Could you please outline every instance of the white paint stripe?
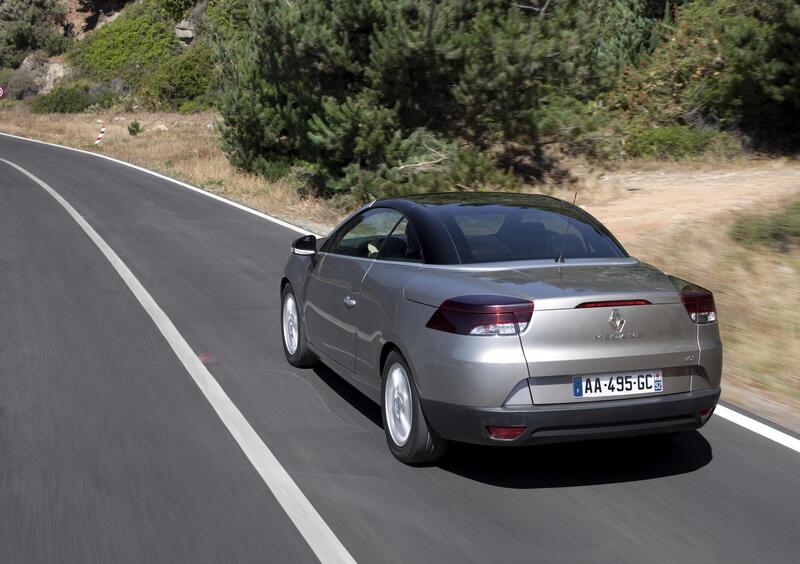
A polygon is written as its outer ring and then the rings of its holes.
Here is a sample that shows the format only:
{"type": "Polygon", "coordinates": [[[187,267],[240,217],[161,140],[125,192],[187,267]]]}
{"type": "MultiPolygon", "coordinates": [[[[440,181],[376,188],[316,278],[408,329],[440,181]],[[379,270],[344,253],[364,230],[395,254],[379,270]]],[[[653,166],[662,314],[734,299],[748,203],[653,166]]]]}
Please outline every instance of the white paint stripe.
{"type": "Polygon", "coordinates": [[[201,194],[229,205],[304,235],[316,234],[292,224],[239,203],[159,173],[109,156],[71,147],[64,146],[28,138],[6,133],[0,132],[0,136],[8,137],[61,149],[80,153],[107,160],[139,171],[201,194]]]}
{"type": "MultiPolygon", "coordinates": [[[[81,153],[108,160],[134,169],[178,185],[237,208],[302,234],[307,235],[313,233],[296,226],[233,201],[142,167],[104,155],[80,149],[72,148],[1,132],[0,135],[17,139],[81,153]]],[[[720,405],[715,412],[721,417],[798,452],[797,439],[742,414],[733,411],[720,405]]]]}
{"type": "Polygon", "coordinates": [[[780,444],[796,452],[800,453],[800,440],[790,435],[722,405],[718,405],[715,410],[714,414],[743,427],[755,433],[780,444]]]}
{"type": "Polygon", "coordinates": [[[26,170],[4,159],[0,159],[32,180],[50,194],[73,218],[105,256],[154,322],[181,362],[275,497],[320,561],[324,563],[354,563],[355,561],[266,445],[197,356],[172,322],[117,254],[91,226],[66,200],[47,184],[26,170]]]}

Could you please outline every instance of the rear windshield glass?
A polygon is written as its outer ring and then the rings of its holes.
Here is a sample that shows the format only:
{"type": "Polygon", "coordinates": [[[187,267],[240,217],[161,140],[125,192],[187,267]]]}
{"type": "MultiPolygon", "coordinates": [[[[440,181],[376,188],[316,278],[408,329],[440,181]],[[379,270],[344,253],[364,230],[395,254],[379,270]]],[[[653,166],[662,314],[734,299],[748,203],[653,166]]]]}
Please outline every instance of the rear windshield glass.
{"type": "Polygon", "coordinates": [[[455,205],[437,206],[436,211],[444,223],[455,245],[462,263],[468,263],[554,259],[558,257],[562,249],[564,258],[618,258],[628,256],[604,227],[580,209],[560,204],[555,204],[549,208],[530,207],[506,205],[455,205]]]}

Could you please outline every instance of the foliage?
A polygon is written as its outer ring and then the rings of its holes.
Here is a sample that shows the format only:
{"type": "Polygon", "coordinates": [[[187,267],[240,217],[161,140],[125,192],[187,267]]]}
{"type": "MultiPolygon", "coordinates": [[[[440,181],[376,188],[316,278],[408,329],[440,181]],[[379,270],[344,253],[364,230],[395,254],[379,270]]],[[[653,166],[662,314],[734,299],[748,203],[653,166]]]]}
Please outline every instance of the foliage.
{"type": "Polygon", "coordinates": [[[18,67],[28,53],[38,50],[44,50],[50,55],[55,55],[65,51],[69,40],[65,35],[68,31],[64,7],[56,0],[3,0],[0,4],[0,67],[18,67]]]}
{"type": "Polygon", "coordinates": [[[210,33],[219,38],[224,38],[228,40],[238,35],[247,28],[249,19],[248,6],[248,0],[207,0],[207,5],[205,13],[206,23],[210,29],[210,33]]]}
{"type": "Polygon", "coordinates": [[[141,81],[180,50],[172,27],[173,23],[168,13],[163,9],[158,0],[144,0],[131,6],[118,18],[96,30],[84,41],[77,43],[69,55],[72,62],[84,70],[88,77],[99,80],[110,80],[117,77],[133,87],[138,86],[141,81]]]}
{"type": "MultiPolygon", "coordinates": [[[[399,177],[389,171],[412,163],[397,159],[415,153],[398,147],[419,147],[419,132],[441,144],[463,147],[459,154],[465,155],[513,143],[516,154],[524,154],[524,161],[542,169],[544,143],[590,144],[585,122],[599,118],[591,102],[605,80],[597,63],[604,37],[593,19],[605,10],[600,0],[572,0],[533,9],[533,5],[483,0],[468,3],[457,0],[378,2],[339,1],[326,3],[302,1],[254,3],[249,26],[241,40],[224,46],[222,95],[219,103],[224,119],[224,147],[234,165],[257,171],[275,167],[272,163],[311,162],[323,168],[331,179],[327,189],[374,193],[377,185],[400,184],[440,186],[438,182],[421,181],[436,176],[480,184],[482,180],[448,170],[461,161],[451,158],[441,161],[440,172],[404,167],[399,177]]],[[[536,173],[519,162],[506,162],[499,174],[536,173]]],[[[481,162],[494,160],[484,155],[481,162]]]]}
{"type": "Polygon", "coordinates": [[[800,243],[800,199],[781,211],[772,214],[750,215],[739,218],[732,228],[731,234],[734,239],[746,245],[772,244],[777,246],[781,249],[787,249],[790,243],[800,243]]]}
{"type": "Polygon", "coordinates": [[[153,0],[163,12],[176,21],[180,20],[196,2],[196,0],[153,0]]]}
{"type": "Polygon", "coordinates": [[[208,45],[196,41],[194,44],[177,55],[168,59],[154,72],[142,81],[140,92],[149,105],[165,109],[180,109],[186,113],[199,110],[210,104],[210,92],[215,79],[214,52],[208,45]]]}
{"type": "Polygon", "coordinates": [[[17,100],[22,100],[38,93],[39,87],[30,72],[20,68],[13,72],[5,85],[7,89],[6,95],[17,100]]]}
{"type": "Polygon", "coordinates": [[[108,86],[83,80],[68,83],[59,84],[49,93],[32,98],[30,104],[31,111],[38,113],[78,113],[86,111],[92,107],[103,108],[109,108],[115,101],[115,92],[108,86]]]}
{"type": "Polygon", "coordinates": [[[127,129],[130,136],[137,136],[142,130],[140,122],[136,119],[135,119],[129,123],[127,129]]]}
{"type": "Polygon", "coordinates": [[[663,159],[677,159],[699,155],[715,148],[718,156],[731,156],[741,151],[741,147],[733,137],[709,128],[705,129],[684,125],[671,124],[662,126],[634,126],[628,132],[625,146],[625,150],[628,156],[663,159]]]}
{"type": "Polygon", "coordinates": [[[678,11],[674,32],[668,41],[655,51],[650,61],[638,69],[629,69],[620,81],[620,88],[611,95],[612,106],[653,123],[701,124],[744,132],[761,146],[800,143],[797,127],[785,127],[800,120],[800,0],[693,0],[678,11]]]}

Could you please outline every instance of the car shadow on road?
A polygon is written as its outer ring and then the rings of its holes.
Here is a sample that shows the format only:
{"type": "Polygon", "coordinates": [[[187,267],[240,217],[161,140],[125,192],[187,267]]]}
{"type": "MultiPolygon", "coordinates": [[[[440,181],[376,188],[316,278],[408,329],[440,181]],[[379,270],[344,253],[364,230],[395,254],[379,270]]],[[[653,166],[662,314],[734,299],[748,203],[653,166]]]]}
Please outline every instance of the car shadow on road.
{"type": "MultiPolygon", "coordinates": [[[[455,443],[450,444],[445,457],[436,464],[440,469],[479,482],[500,487],[526,489],[583,486],[638,481],[683,474],[700,469],[712,460],[712,447],[698,431],[684,432],[672,439],[657,435],[631,438],[586,441],[514,448],[483,446],[455,443]]],[[[345,380],[323,365],[319,365],[313,369],[320,380],[377,427],[383,429],[380,407],[345,380]]]]}
{"type": "Polygon", "coordinates": [[[380,406],[362,393],[360,391],[338,375],[329,368],[321,364],[317,364],[313,369],[318,378],[343,399],[379,428],[383,429],[380,406]]]}
{"type": "Polygon", "coordinates": [[[515,448],[497,448],[453,443],[445,458],[438,464],[440,468],[473,480],[495,486],[520,489],[570,487],[638,481],[683,474],[700,469],[712,460],[712,447],[698,431],[689,431],[670,439],[663,436],[655,436],[587,441],[515,448]]]}

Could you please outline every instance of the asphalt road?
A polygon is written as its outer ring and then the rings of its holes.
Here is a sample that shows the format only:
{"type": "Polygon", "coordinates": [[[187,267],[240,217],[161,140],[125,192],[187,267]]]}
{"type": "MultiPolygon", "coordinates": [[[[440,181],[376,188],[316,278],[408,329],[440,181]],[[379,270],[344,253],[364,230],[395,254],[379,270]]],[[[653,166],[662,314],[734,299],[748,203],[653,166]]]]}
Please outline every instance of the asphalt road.
{"type": "MultiPolygon", "coordinates": [[[[800,454],[720,418],[670,444],[646,439],[568,444],[509,451],[458,445],[439,466],[412,469],[395,461],[386,448],[378,408],[327,369],[297,370],[286,364],[280,347],[278,281],[290,241],[298,235],[286,228],[134,169],[75,152],[0,136],[0,157],[19,165],[54,188],[93,226],[147,289],[347,550],[358,562],[797,562],[800,558],[800,454]]],[[[80,227],[46,191],[16,170],[0,162],[0,562],[314,562],[314,553],[126,285],[80,227]]]]}

